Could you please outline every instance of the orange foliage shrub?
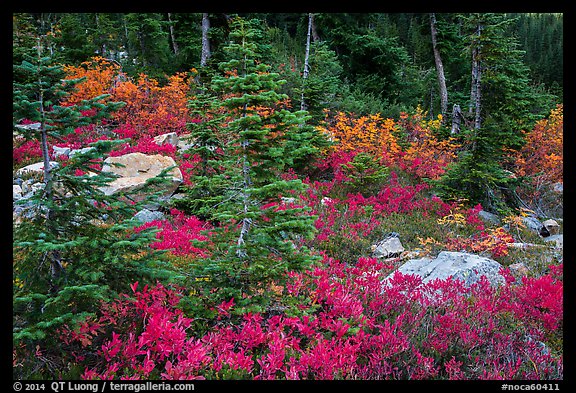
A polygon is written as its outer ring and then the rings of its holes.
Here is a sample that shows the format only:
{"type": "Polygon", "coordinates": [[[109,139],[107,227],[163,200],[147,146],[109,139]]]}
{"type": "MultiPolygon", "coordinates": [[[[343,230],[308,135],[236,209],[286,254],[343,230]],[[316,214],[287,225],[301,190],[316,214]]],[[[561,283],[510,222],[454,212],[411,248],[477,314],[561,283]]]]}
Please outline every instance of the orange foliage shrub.
{"type": "Polygon", "coordinates": [[[563,182],[563,105],[559,104],[555,109],[551,111],[549,118],[537,122],[532,131],[526,134],[526,143],[523,148],[519,151],[515,157],[517,168],[517,174],[523,176],[534,176],[534,184],[563,182]]]}
{"type": "Polygon", "coordinates": [[[85,77],[86,79],[75,86],[75,91],[66,98],[64,105],[73,105],[78,104],[83,100],[91,99],[103,94],[111,94],[120,72],[120,66],[102,57],[93,57],[91,60],[84,62],[79,66],[64,65],[63,68],[67,75],[66,80],[70,80],[85,77]]]}
{"type": "Polygon", "coordinates": [[[461,146],[456,143],[454,138],[449,138],[445,140],[439,140],[432,131],[440,129],[442,118],[440,114],[436,120],[426,121],[422,110],[418,107],[416,113],[410,117],[404,113],[401,116],[399,123],[408,134],[407,136],[409,145],[405,152],[401,157],[401,161],[409,171],[421,178],[426,177],[426,178],[437,179],[444,173],[447,165],[456,159],[456,149],[461,146]]]}
{"type": "Polygon", "coordinates": [[[321,127],[321,130],[329,135],[337,143],[336,150],[347,152],[365,152],[377,157],[382,157],[385,164],[391,164],[394,160],[394,158],[401,150],[394,133],[397,127],[393,119],[383,119],[379,114],[360,117],[356,118],[351,115],[340,112],[338,112],[330,122],[327,127],[321,127]]]}
{"type": "Polygon", "coordinates": [[[127,102],[125,106],[118,111],[115,117],[121,123],[130,125],[138,132],[153,136],[170,132],[181,133],[186,127],[186,123],[190,121],[188,105],[190,86],[190,75],[186,73],[178,73],[170,77],[167,86],[160,87],[156,80],[150,78],[144,74],[140,74],[137,82],[129,81],[119,83],[115,88],[113,94],[115,100],[127,102]]]}
{"type": "Polygon", "coordinates": [[[425,177],[435,179],[444,173],[446,166],[456,159],[456,150],[459,146],[454,139],[440,140],[432,133],[441,126],[441,118],[427,122],[422,111],[419,107],[415,114],[410,116],[404,112],[397,124],[393,119],[382,119],[379,114],[366,116],[358,118],[340,112],[335,115],[322,130],[330,136],[337,143],[335,150],[345,152],[365,152],[382,159],[382,163],[388,166],[395,165],[421,178],[425,177]]]}
{"type": "Polygon", "coordinates": [[[122,72],[119,65],[101,57],[94,57],[78,66],[63,66],[67,74],[67,79],[86,78],[83,82],[76,85],[76,90],[66,99],[65,104],[76,104],[85,99],[90,99],[102,94],[111,94],[108,100],[125,102],[125,106],[113,114],[113,118],[118,124],[130,126],[140,135],[153,136],[170,132],[180,132],[186,128],[186,123],[190,122],[188,104],[190,89],[190,73],[178,73],[168,78],[168,83],[164,86],[160,86],[158,82],[144,74],[140,74],[136,82],[129,79],[122,72]]]}

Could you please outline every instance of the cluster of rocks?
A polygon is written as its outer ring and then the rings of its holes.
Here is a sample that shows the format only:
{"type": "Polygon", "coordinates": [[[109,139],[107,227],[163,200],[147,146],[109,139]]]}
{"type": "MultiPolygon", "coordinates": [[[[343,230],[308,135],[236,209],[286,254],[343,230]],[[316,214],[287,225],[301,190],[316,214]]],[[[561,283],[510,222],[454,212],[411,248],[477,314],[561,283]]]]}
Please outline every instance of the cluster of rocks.
{"type": "MultiPolygon", "coordinates": [[[[144,209],[136,214],[135,218],[143,222],[147,222],[163,218],[163,214],[160,210],[162,203],[167,201],[174,196],[178,188],[183,182],[183,175],[173,158],[159,154],[129,153],[121,156],[109,157],[104,160],[102,170],[113,174],[117,177],[105,186],[99,189],[107,195],[122,193],[131,193],[131,197],[136,201],[141,201],[148,197],[152,192],[158,192],[160,195],[157,202],[146,205],[144,209]],[[166,175],[167,181],[150,187],[149,180],[158,177],[163,171],[166,175]]],[[[22,215],[26,214],[27,205],[26,201],[38,190],[44,187],[43,179],[44,162],[39,162],[24,167],[15,172],[13,182],[13,202],[20,201],[13,204],[13,217],[15,222],[19,222],[22,215]]],[[[189,141],[189,134],[185,134],[180,137],[174,132],[157,136],[153,139],[159,146],[168,143],[177,147],[180,152],[189,149],[193,143],[189,141]]],[[[75,149],[53,146],[53,155],[56,159],[61,156],[71,157],[88,152],[91,148],[75,149]]],[[[50,161],[51,168],[56,168],[59,164],[55,161],[50,161]]]]}
{"type": "MultiPolygon", "coordinates": [[[[118,177],[100,189],[107,195],[130,192],[135,200],[143,200],[152,192],[159,192],[160,196],[157,202],[148,205],[134,216],[143,223],[164,218],[160,209],[161,203],[180,196],[175,192],[183,182],[183,175],[172,157],[156,154],[130,153],[125,155],[104,159],[103,170],[112,173],[118,177]],[[152,187],[148,183],[149,179],[156,178],[162,172],[166,173],[168,180],[152,187]]],[[[434,258],[425,255],[424,251],[418,250],[408,251],[404,249],[398,233],[392,232],[371,247],[372,257],[385,259],[396,258],[406,262],[398,268],[399,272],[419,275],[426,282],[437,278],[441,279],[449,277],[461,278],[467,286],[477,281],[482,276],[486,276],[491,283],[498,284],[503,282],[503,277],[498,273],[502,266],[492,259],[468,253],[444,251],[434,258]]],[[[26,199],[44,187],[42,180],[44,163],[40,162],[19,169],[15,174],[13,185],[13,202],[21,201],[13,207],[14,221],[18,222],[21,216],[26,214],[26,199]]],[[[556,249],[563,249],[563,239],[558,221],[551,219],[542,222],[534,217],[524,217],[523,222],[526,227],[538,234],[548,242],[553,242],[556,249]]],[[[154,138],[157,145],[172,144],[181,152],[193,146],[188,133],[178,136],[175,132],[160,135],[154,138]]],[[[87,152],[92,148],[76,149],[54,147],[54,157],[65,156],[70,157],[87,152]]],[[[491,225],[501,225],[499,216],[482,210],[478,217],[491,225]]],[[[527,268],[521,263],[508,266],[520,276],[528,274],[527,268]]],[[[527,243],[510,243],[510,247],[525,248],[546,246],[527,243]]],[[[331,204],[330,198],[323,198],[322,205],[331,204]]],[[[58,162],[50,161],[51,167],[58,167],[58,162]]]]}
{"type": "Polygon", "coordinates": [[[499,273],[501,266],[498,262],[488,258],[469,253],[444,251],[439,253],[437,257],[424,256],[424,251],[417,250],[411,252],[405,250],[400,241],[398,233],[392,232],[371,247],[372,257],[387,259],[399,259],[405,262],[385,279],[384,284],[398,271],[404,274],[411,274],[420,276],[423,283],[436,279],[445,279],[449,277],[463,280],[466,286],[479,280],[481,276],[487,276],[490,282],[498,284],[503,282],[504,278],[499,273]]]}
{"type": "MultiPolygon", "coordinates": [[[[406,274],[413,274],[421,277],[423,283],[436,279],[444,279],[451,277],[462,280],[468,286],[478,281],[484,275],[492,285],[498,285],[504,283],[504,277],[499,273],[503,266],[493,259],[466,252],[453,252],[445,251],[441,252],[435,257],[427,256],[423,250],[406,251],[401,242],[399,234],[395,232],[391,232],[371,247],[371,256],[377,258],[403,261],[402,263],[385,281],[389,280],[396,271],[406,274]]],[[[563,248],[563,236],[560,232],[560,226],[556,220],[549,219],[542,222],[534,217],[524,217],[523,221],[527,228],[540,235],[543,240],[552,244],[553,249],[561,252],[563,248]]],[[[518,262],[508,266],[513,276],[517,279],[529,275],[529,270],[523,262],[518,262]]],[[[541,248],[546,251],[552,247],[543,244],[521,243],[509,243],[508,246],[514,248],[541,248]]],[[[500,225],[501,221],[495,214],[481,211],[479,215],[484,221],[494,225],[500,225]]]]}

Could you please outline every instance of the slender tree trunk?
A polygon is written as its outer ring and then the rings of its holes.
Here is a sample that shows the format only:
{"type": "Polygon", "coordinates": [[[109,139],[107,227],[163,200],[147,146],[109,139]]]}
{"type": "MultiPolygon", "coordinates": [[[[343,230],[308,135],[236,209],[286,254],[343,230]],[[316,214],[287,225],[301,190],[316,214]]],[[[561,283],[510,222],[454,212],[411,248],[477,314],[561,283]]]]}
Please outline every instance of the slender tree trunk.
{"type": "Polygon", "coordinates": [[[472,115],[476,99],[477,81],[477,72],[478,68],[477,57],[477,49],[475,46],[472,50],[472,61],[471,84],[471,88],[469,105],[468,112],[469,117],[472,115]]]}
{"type": "MultiPolygon", "coordinates": [[[[43,159],[44,171],[43,175],[44,187],[44,197],[50,202],[47,206],[46,219],[46,230],[50,233],[54,233],[55,229],[52,225],[53,210],[50,206],[54,199],[52,187],[52,178],[49,153],[44,106],[44,89],[42,81],[42,77],[40,71],[40,62],[42,55],[41,41],[39,37],[37,40],[38,76],[39,102],[39,109],[41,116],[40,124],[41,142],[41,148],[43,159]]],[[[58,292],[57,282],[61,275],[64,269],[61,263],[61,258],[58,250],[54,250],[46,253],[50,259],[50,270],[51,274],[50,287],[51,292],[58,292]]]]}
{"type": "Polygon", "coordinates": [[[436,19],[434,13],[430,13],[430,17],[431,33],[434,56],[438,78],[440,92],[441,104],[441,113],[443,117],[446,115],[448,102],[448,96],[444,71],[441,56],[439,50],[437,46],[437,38],[436,19]]]}
{"type": "Polygon", "coordinates": [[[126,45],[125,47],[127,54],[127,56],[130,56],[130,51],[131,53],[129,38],[128,29],[125,15],[123,15],[122,18],[125,36],[125,41],[126,45]]]}
{"type": "MultiPolygon", "coordinates": [[[[475,117],[474,128],[478,130],[481,126],[481,69],[480,54],[481,48],[479,39],[477,43],[473,43],[472,54],[472,69],[471,92],[469,107],[469,113],[471,116],[474,110],[475,117]]],[[[480,37],[483,27],[480,23],[477,27],[477,36],[480,37]]]]}
{"type": "Polygon", "coordinates": [[[207,61],[211,54],[210,48],[210,44],[208,35],[210,27],[210,23],[208,13],[202,13],[202,46],[201,59],[200,66],[203,67],[207,65],[207,61]]]}
{"type": "Polygon", "coordinates": [[[313,14],[309,12],[307,38],[305,56],[304,64],[303,81],[303,89],[301,97],[301,110],[307,110],[307,106],[305,101],[304,88],[306,80],[309,74],[309,58],[310,48],[311,30],[313,18],[313,14]]]}
{"type": "Polygon", "coordinates": [[[311,30],[313,42],[316,43],[320,41],[320,38],[317,32],[316,26],[314,20],[314,14],[310,14],[311,16],[310,22],[311,26],[311,30]]]}
{"type": "Polygon", "coordinates": [[[41,41],[38,37],[37,53],[38,61],[38,78],[39,100],[39,109],[41,117],[40,125],[41,141],[41,149],[43,158],[44,170],[44,177],[43,177],[45,188],[45,193],[50,200],[52,196],[51,187],[50,161],[49,156],[48,141],[46,127],[44,107],[44,91],[41,74],[40,73],[40,61],[42,56],[41,49],[41,41]]]}
{"type": "Polygon", "coordinates": [[[141,57],[143,66],[148,66],[148,62],[146,58],[146,52],[145,48],[144,35],[142,31],[140,30],[137,31],[137,36],[139,40],[141,52],[141,57]]]}
{"type": "MultiPolygon", "coordinates": [[[[239,237],[237,243],[238,248],[236,254],[239,258],[244,259],[247,255],[245,247],[245,240],[250,230],[252,222],[251,218],[247,217],[249,211],[250,199],[250,194],[248,190],[252,185],[252,182],[250,174],[251,163],[249,161],[247,153],[249,145],[249,141],[244,137],[241,141],[241,145],[243,152],[242,170],[243,180],[242,190],[243,206],[244,217],[242,220],[242,225],[239,237]]],[[[246,77],[247,69],[246,71],[247,59],[245,54],[243,64],[243,77],[246,77]]],[[[243,117],[246,117],[247,105],[245,103],[243,117]]],[[[243,38],[242,43],[243,47],[245,44],[245,38],[243,38]]]]}
{"type": "Polygon", "coordinates": [[[173,50],[175,55],[178,55],[179,49],[177,43],[175,39],[174,30],[173,24],[171,18],[171,13],[167,13],[169,24],[169,30],[172,43],[173,50]]]}
{"type": "Polygon", "coordinates": [[[461,127],[461,121],[463,116],[461,110],[460,106],[456,103],[453,107],[452,118],[452,122],[451,135],[456,135],[460,133],[461,127]]]}
{"type": "Polygon", "coordinates": [[[482,83],[481,85],[482,67],[479,61],[477,69],[477,86],[475,98],[475,118],[474,129],[481,129],[481,97],[482,83]]]}

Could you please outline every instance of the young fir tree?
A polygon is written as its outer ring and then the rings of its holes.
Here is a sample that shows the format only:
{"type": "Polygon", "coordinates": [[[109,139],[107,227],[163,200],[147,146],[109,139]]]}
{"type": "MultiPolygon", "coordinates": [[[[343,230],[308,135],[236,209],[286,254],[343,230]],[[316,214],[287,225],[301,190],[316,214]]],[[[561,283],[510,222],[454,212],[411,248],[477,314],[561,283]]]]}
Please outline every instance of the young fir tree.
{"type": "Polygon", "coordinates": [[[183,186],[187,198],[174,200],[173,204],[176,208],[180,209],[203,220],[210,219],[212,207],[218,203],[220,197],[227,186],[225,175],[219,171],[219,163],[224,157],[224,141],[219,130],[224,127],[226,115],[217,96],[204,87],[199,87],[199,93],[189,102],[190,116],[195,120],[187,125],[191,132],[192,147],[185,152],[192,157],[197,157],[200,161],[191,170],[193,184],[189,187],[183,186]]]}
{"type": "MultiPolygon", "coordinates": [[[[60,105],[61,100],[79,80],[66,80],[61,66],[52,64],[51,58],[42,55],[42,41],[38,38],[37,55],[14,66],[15,76],[13,114],[14,129],[26,138],[40,140],[44,165],[40,188],[31,196],[20,201],[24,209],[19,222],[13,227],[13,338],[15,347],[33,349],[39,342],[48,355],[59,351],[58,329],[64,325],[73,328],[75,322],[83,319],[98,308],[100,300],[109,300],[120,292],[125,292],[134,281],[153,282],[157,279],[170,277],[170,273],[163,265],[161,255],[149,247],[155,239],[155,232],[148,230],[136,232],[132,229],[138,223],[131,219],[140,205],[133,205],[115,195],[106,195],[101,189],[114,179],[112,173],[100,171],[102,160],[116,143],[112,141],[99,141],[92,144],[90,149],[56,165],[50,158],[50,144],[65,135],[83,126],[101,124],[121,103],[107,102],[103,95],[76,105],[68,106],[60,105]],[[35,123],[36,127],[21,128],[24,120],[35,123]]],[[[37,367],[45,372],[42,377],[54,377],[65,370],[48,370],[50,363],[37,367]]],[[[57,369],[61,364],[52,364],[57,369]]]]}
{"type": "Polygon", "coordinates": [[[220,112],[195,130],[199,143],[192,149],[205,157],[193,182],[201,191],[191,188],[191,197],[200,193],[211,193],[202,211],[216,225],[210,234],[211,256],[195,262],[192,269],[198,294],[193,297],[202,301],[201,308],[207,310],[224,301],[234,299],[236,312],[263,311],[271,304],[274,294],[271,290],[271,284],[281,285],[287,272],[307,268],[314,259],[307,248],[299,244],[299,239],[311,237],[314,229],[312,216],[308,215],[306,208],[284,203],[282,198],[295,197],[306,188],[301,180],[284,178],[285,171],[319,149],[312,144],[319,136],[303,123],[307,118],[305,111],[291,112],[284,108],[285,95],[278,93],[281,82],[278,74],[270,72],[269,66],[258,61],[259,56],[254,38],[257,26],[254,21],[236,18],[231,21],[230,43],[224,48],[230,60],[220,64],[221,75],[212,77],[211,88],[220,99],[210,106],[208,117],[220,112]],[[217,160],[209,156],[206,148],[210,133],[216,133],[219,139],[217,160]]]}

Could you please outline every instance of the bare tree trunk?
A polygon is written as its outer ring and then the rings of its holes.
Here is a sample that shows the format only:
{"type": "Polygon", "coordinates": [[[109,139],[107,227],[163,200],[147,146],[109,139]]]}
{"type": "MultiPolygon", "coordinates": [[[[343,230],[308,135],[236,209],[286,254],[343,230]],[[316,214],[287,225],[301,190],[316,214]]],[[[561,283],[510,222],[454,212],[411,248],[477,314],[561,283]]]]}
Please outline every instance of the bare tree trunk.
{"type": "Polygon", "coordinates": [[[461,127],[461,121],[463,117],[463,115],[460,106],[456,103],[453,107],[452,118],[452,122],[451,135],[456,135],[460,133],[461,127]]]}
{"type": "Polygon", "coordinates": [[[477,86],[475,98],[475,119],[474,128],[476,129],[480,129],[481,127],[481,89],[482,85],[481,84],[482,68],[480,62],[479,63],[477,69],[477,86]]]}
{"type": "Polygon", "coordinates": [[[177,43],[175,39],[174,30],[173,24],[171,18],[171,13],[167,13],[169,24],[169,30],[172,43],[173,49],[175,55],[178,55],[179,49],[177,43]]]}
{"type": "MultiPolygon", "coordinates": [[[[304,86],[309,74],[309,60],[310,46],[311,30],[313,18],[313,14],[309,12],[307,38],[305,56],[304,64],[303,81],[304,86]]],[[[307,106],[305,101],[304,88],[301,97],[301,110],[306,110],[307,106]]]]}
{"type": "MultiPolygon", "coordinates": [[[[474,109],[475,119],[474,128],[478,130],[481,126],[481,71],[480,54],[481,48],[480,41],[473,43],[472,54],[472,70],[471,93],[469,108],[469,113],[471,116],[474,109]]],[[[483,26],[479,24],[477,27],[477,36],[480,37],[483,26]]]]}
{"type": "Polygon", "coordinates": [[[314,22],[314,14],[310,14],[311,16],[310,22],[311,26],[311,30],[313,42],[316,43],[320,41],[320,38],[317,32],[315,23],[314,22]]]}
{"type": "Polygon", "coordinates": [[[448,95],[446,86],[445,73],[444,75],[443,65],[439,50],[437,46],[437,38],[436,19],[434,13],[430,13],[430,17],[431,33],[434,56],[438,78],[439,86],[440,90],[441,106],[441,113],[443,117],[446,115],[448,102],[448,95]]]}
{"type": "Polygon", "coordinates": [[[129,38],[128,29],[125,16],[122,16],[123,25],[124,29],[125,38],[126,46],[126,50],[129,51],[129,38]]]}
{"type": "Polygon", "coordinates": [[[202,49],[200,66],[203,67],[207,65],[207,61],[211,54],[210,49],[210,44],[208,34],[210,27],[210,23],[208,13],[202,13],[202,49]]]}

